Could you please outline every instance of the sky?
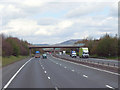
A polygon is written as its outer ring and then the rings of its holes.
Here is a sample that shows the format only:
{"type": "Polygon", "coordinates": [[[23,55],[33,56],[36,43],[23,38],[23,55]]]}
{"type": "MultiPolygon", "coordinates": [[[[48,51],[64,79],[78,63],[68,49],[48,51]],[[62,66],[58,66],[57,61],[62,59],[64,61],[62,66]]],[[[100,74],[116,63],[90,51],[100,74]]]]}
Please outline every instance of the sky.
{"type": "Polygon", "coordinates": [[[88,37],[97,38],[99,38],[107,33],[113,36],[118,33],[118,0],[107,0],[110,2],[103,2],[106,0],[83,0],[72,0],[48,0],[50,1],[45,0],[43,3],[43,0],[0,0],[0,33],[2,33],[8,36],[10,36],[17,37],[21,39],[26,40],[30,43],[35,44],[53,44],[60,43],[60,42],[72,39],[84,39],[88,37]]]}

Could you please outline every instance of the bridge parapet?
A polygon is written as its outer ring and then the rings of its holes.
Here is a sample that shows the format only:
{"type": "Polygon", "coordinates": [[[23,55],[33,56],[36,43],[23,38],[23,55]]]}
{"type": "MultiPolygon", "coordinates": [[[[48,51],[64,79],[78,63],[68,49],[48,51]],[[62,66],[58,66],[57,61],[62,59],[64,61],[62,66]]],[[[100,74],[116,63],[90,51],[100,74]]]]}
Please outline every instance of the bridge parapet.
{"type": "Polygon", "coordinates": [[[35,46],[31,45],[29,46],[30,50],[32,48],[79,48],[83,46],[76,46],[74,45],[75,46],[71,45],[60,45],[62,46],[58,45],[57,46],[55,45],[42,46],[35,46]]]}

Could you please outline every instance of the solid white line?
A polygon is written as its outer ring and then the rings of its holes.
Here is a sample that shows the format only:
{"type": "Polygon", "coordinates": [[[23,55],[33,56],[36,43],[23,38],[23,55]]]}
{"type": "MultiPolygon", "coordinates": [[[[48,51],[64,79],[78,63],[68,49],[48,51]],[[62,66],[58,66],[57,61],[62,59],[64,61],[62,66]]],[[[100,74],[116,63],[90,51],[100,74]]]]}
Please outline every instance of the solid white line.
{"type": "Polygon", "coordinates": [[[105,86],[112,89],[114,89],[114,88],[108,85],[105,86]]]}
{"type": "Polygon", "coordinates": [[[88,76],[87,75],[83,75],[83,77],[88,78],[88,76]]]}
{"type": "Polygon", "coordinates": [[[50,77],[47,78],[50,79],[50,77]]]}
{"type": "Polygon", "coordinates": [[[7,88],[13,80],[24,67],[27,63],[31,61],[33,58],[32,58],[29,60],[20,67],[19,69],[12,77],[3,88],[7,88]]]}
{"type": "Polygon", "coordinates": [[[58,90],[57,86],[56,88],[55,86],[55,90],[58,90]]]}
{"type": "Polygon", "coordinates": [[[58,59],[62,61],[68,62],[74,64],[83,66],[88,68],[93,69],[100,71],[105,72],[116,75],[120,75],[120,74],[109,71],[105,70],[92,67],[85,65],[72,62],[60,59],[61,58],[57,58],[52,56],[53,58],[58,59]]]}

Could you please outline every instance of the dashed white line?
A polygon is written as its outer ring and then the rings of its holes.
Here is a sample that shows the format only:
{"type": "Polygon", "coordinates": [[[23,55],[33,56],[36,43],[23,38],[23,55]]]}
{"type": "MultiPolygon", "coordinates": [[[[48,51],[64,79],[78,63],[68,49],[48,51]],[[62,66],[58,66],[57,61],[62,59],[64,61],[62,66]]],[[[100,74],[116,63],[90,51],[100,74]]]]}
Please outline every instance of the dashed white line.
{"type": "Polygon", "coordinates": [[[88,76],[87,75],[83,75],[83,77],[88,78],[88,76]]]}
{"type": "Polygon", "coordinates": [[[50,77],[47,78],[50,79],[50,77]]]}
{"type": "Polygon", "coordinates": [[[61,64],[60,65],[61,67],[61,64]]]}
{"type": "Polygon", "coordinates": [[[76,70],[71,70],[74,72],[76,70]]]}
{"type": "Polygon", "coordinates": [[[68,67],[63,67],[66,68],[68,67]]]}
{"type": "Polygon", "coordinates": [[[45,70],[44,73],[47,73],[45,70]]]}
{"type": "Polygon", "coordinates": [[[112,89],[114,89],[114,88],[108,85],[105,86],[112,89]]]}

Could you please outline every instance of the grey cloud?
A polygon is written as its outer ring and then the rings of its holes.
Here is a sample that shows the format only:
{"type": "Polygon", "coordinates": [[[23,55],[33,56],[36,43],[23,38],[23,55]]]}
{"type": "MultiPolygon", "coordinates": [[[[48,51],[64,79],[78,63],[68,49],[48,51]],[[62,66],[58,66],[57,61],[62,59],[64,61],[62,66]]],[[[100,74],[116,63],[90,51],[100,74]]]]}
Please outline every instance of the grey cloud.
{"type": "MultiPolygon", "coordinates": [[[[69,2],[62,3],[58,3],[50,2],[52,3],[47,3],[41,7],[41,6],[32,7],[28,6],[23,6],[22,4],[16,3],[12,2],[14,3],[10,3],[6,4],[6,5],[10,4],[15,5],[16,8],[20,8],[21,10],[21,12],[17,13],[8,13],[9,16],[4,16],[3,26],[4,25],[5,25],[11,21],[11,20],[21,18],[23,19],[26,18],[34,21],[37,22],[37,26],[41,25],[42,26],[46,26],[53,25],[53,26],[60,22],[65,20],[69,20],[73,22],[73,24],[69,27],[62,30],[59,30],[61,32],[57,32],[58,30],[60,28],[57,28],[51,32],[55,32],[54,34],[49,36],[41,35],[34,35],[34,33],[26,35],[27,36],[23,35],[22,36],[17,34],[12,35],[15,36],[15,35],[20,38],[22,38],[29,41],[31,43],[41,43],[46,42],[49,44],[51,44],[64,41],[69,39],[76,38],[80,38],[85,36],[84,33],[87,32],[88,32],[87,35],[94,36],[92,37],[97,38],[104,34],[104,32],[110,32],[113,34],[117,32],[116,23],[117,23],[116,20],[111,21],[104,23],[106,24],[96,25],[99,23],[103,20],[109,16],[92,16],[94,17],[87,15],[90,14],[93,12],[98,12],[100,9],[102,12],[102,8],[105,8],[103,7],[109,4],[107,4],[102,6],[102,4],[98,6],[96,5],[94,8],[94,4],[93,4],[88,7],[86,7],[90,4],[82,3],[67,3],[69,2]],[[58,18],[52,17],[44,17],[46,18],[37,17],[36,14],[40,14],[48,12],[54,12],[55,14],[60,12],[63,11],[68,11],[68,13],[64,12],[60,15],[62,16],[58,18]],[[84,21],[82,22],[76,22],[76,20],[80,21],[84,21]],[[77,9],[75,11],[75,8],[79,8],[77,9]],[[91,20],[88,18],[92,18],[91,20]],[[80,7],[81,5],[82,7],[82,8],[80,7]],[[92,23],[93,21],[93,25],[92,23]]],[[[36,31],[38,30],[33,27],[34,31],[36,31]]],[[[28,32],[30,32],[29,29],[28,32]]]]}
{"type": "Polygon", "coordinates": [[[80,4],[78,5],[80,6],[76,6],[70,9],[67,14],[64,15],[64,17],[69,18],[76,18],[84,16],[86,16],[86,17],[94,13],[98,12],[98,13],[103,11],[106,6],[111,6],[112,3],[108,3],[98,2],[94,2],[90,3],[89,1],[89,3],[85,2],[80,4]]]}

